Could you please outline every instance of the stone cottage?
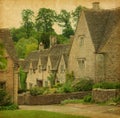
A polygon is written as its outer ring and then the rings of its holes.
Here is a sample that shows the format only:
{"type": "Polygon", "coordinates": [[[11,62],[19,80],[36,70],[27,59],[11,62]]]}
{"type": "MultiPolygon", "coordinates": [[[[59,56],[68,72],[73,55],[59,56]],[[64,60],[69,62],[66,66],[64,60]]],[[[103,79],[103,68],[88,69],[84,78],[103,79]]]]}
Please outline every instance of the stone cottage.
{"type": "Polygon", "coordinates": [[[9,94],[12,98],[12,101],[15,103],[17,103],[17,99],[18,85],[18,67],[19,67],[17,58],[16,53],[14,47],[14,45],[12,39],[10,35],[10,31],[7,29],[0,29],[0,43],[2,43],[4,47],[4,52],[5,58],[7,61],[7,65],[6,69],[2,70],[0,70],[0,89],[5,89],[9,94]]]}
{"type": "Polygon", "coordinates": [[[91,9],[83,10],[80,16],[77,26],[73,42],[71,48],[69,56],[68,67],[69,72],[73,71],[76,79],[83,79],[88,78],[94,80],[95,82],[106,81],[110,81],[114,82],[116,81],[120,81],[120,52],[119,54],[120,48],[120,8],[118,8],[110,10],[106,10],[100,9],[99,2],[94,2],[93,4],[93,8],[91,9]]]}
{"type": "Polygon", "coordinates": [[[82,79],[90,79],[94,81],[95,82],[107,81],[116,82],[120,82],[120,52],[119,54],[120,48],[120,8],[113,9],[109,10],[105,10],[100,8],[99,2],[94,2],[93,4],[93,8],[91,9],[86,9],[81,12],[78,22],[74,37],[72,37],[72,43],[70,44],[65,45],[61,44],[55,44],[57,39],[53,38],[50,39],[51,45],[52,46],[48,49],[43,49],[43,45],[41,44],[40,43],[39,50],[31,53],[25,61],[26,63],[24,67],[27,73],[28,71],[27,80],[27,88],[29,88],[36,85],[39,86],[50,86],[50,84],[47,78],[51,73],[55,74],[55,80],[61,83],[65,83],[65,76],[66,72],[70,73],[73,72],[76,79],[76,81],[82,79]]]}
{"type": "Polygon", "coordinates": [[[44,49],[44,47],[42,43],[40,43],[39,48],[40,49],[31,53],[30,54],[25,60],[25,62],[23,68],[26,73],[27,71],[27,80],[26,78],[27,88],[29,89],[35,86],[44,87],[50,86],[50,82],[47,78],[53,75],[55,79],[55,83],[63,83],[65,82],[65,78],[67,69],[67,65],[69,54],[70,49],[71,45],[69,44],[56,44],[56,40],[58,40],[54,37],[51,37],[50,40],[50,45],[51,45],[49,49],[44,49]]]}

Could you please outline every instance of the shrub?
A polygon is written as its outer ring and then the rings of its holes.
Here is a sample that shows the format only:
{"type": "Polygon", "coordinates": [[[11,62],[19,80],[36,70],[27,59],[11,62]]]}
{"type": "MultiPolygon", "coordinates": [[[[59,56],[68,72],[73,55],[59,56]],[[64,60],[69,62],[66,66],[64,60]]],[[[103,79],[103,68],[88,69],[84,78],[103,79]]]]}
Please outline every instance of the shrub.
{"type": "Polygon", "coordinates": [[[73,92],[73,86],[72,88],[71,83],[67,82],[69,83],[65,83],[60,89],[60,92],[63,93],[68,93],[73,92]]]}
{"type": "Polygon", "coordinates": [[[55,74],[50,74],[50,77],[49,75],[47,79],[49,80],[51,86],[52,88],[55,84],[55,74]]]}
{"type": "Polygon", "coordinates": [[[113,101],[118,104],[120,103],[120,96],[119,96],[115,98],[114,97],[113,101]]]}
{"type": "Polygon", "coordinates": [[[74,91],[88,91],[92,90],[93,85],[93,81],[91,80],[84,79],[83,81],[83,79],[77,83],[74,85],[73,84],[74,91]]]}
{"type": "Polygon", "coordinates": [[[27,91],[26,89],[19,89],[18,92],[19,94],[23,93],[27,91]]]}
{"type": "Polygon", "coordinates": [[[3,106],[11,104],[11,98],[7,93],[5,90],[1,89],[0,90],[0,106],[3,106]]]}
{"type": "Polygon", "coordinates": [[[87,95],[83,98],[84,102],[92,102],[92,96],[91,95],[87,95]]]}
{"type": "Polygon", "coordinates": [[[44,93],[44,88],[37,87],[33,87],[35,88],[30,89],[30,94],[34,96],[41,95],[44,93]]]}
{"type": "Polygon", "coordinates": [[[120,83],[116,83],[108,82],[103,82],[99,83],[96,83],[93,87],[93,88],[97,88],[108,89],[120,89],[120,83]]]}
{"type": "Polygon", "coordinates": [[[70,73],[66,73],[66,83],[70,82],[71,84],[75,79],[74,72],[73,71],[70,73]]]}
{"type": "Polygon", "coordinates": [[[19,108],[18,105],[12,104],[5,106],[0,106],[0,111],[3,110],[15,110],[19,108]]]}

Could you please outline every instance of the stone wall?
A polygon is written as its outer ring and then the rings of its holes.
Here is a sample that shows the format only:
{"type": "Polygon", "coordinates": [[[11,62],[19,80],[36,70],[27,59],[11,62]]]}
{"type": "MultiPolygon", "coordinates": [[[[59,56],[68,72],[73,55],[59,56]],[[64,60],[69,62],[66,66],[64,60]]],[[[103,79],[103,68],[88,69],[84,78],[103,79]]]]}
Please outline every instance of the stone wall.
{"type": "Polygon", "coordinates": [[[114,98],[118,96],[120,96],[120,90],[114,89],[93,89],[92,94],[93,100],[96,102],[105,102],[114,98]]]}
{"type": "Polygon", "coordinates": [[[0,82],[5,82],[5,89],[12,98],[12,102],[14,99],[14,81],[13,72],[14,74],[13,67],[13,62],[12,61],[8,56],[7,61],[7,70],[5,71],[0,71],[0,82]]]}
{"type": "Polygon", "coordinates": [[[79,92],[75,93],[71,93],[63,94],[58,94],[46,95],[32,96],[29,94],[22,94],[18,96],[18,104],[21,105],[47,105],[54,104],[58,104],[62,101],[66,99],[80,99],[89,94],[91,94],[91,92],[79,92]]]}

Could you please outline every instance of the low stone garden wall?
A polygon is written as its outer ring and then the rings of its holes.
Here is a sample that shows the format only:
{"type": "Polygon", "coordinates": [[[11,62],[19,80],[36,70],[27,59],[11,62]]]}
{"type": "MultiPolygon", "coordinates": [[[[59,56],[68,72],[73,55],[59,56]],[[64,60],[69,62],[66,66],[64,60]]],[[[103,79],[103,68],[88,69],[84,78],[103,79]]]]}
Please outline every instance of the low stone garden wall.
{"type": "Polygon", "coordinates": [[[85,96],[89,94],[91,94],[91,92],[76,92],[78,93],[73,93],[59,94],[46,95],[32,96],[29,94],[19,94],[18,97],[18,104],[21,105],[47,105],[54,104],[58,104],[62,101],[68,99],[81,99],[85,96]]]}
{"type": "Polygon", "coordinates": [[[109,100],[117,97],[120,96],[120,90],[118,89],[93,89],[92,93],[92,97],[95,102],[105,102],[109,100]]]}

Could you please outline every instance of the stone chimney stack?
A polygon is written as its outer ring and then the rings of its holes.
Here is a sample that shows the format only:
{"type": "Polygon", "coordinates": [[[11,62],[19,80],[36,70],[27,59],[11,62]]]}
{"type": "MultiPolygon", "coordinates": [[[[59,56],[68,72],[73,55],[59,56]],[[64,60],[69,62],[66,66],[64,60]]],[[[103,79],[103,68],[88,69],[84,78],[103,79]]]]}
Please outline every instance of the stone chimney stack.
{"type": "Polygon", "coordinates": [[[39,47],[39,51],[40,51],[44,50],[44,46],[42,42],[40,42],[39,47]]]}
{"type": "Polygon", "coordinates": [[[54,36],[50,36],[50,47],[51,47],[57,43],[57,38],[54,36]]]}
{"type": "Polygon", "coordinates": [[[92,4],[93,6],[94,11],[95,10],[99,10],[100,8],[100,2],[93,2],[92,4]]]}
{"type": "Polygon", "coordinates": [[[70,38],[70,42],[72,45],[72,43],[74,39],[74,35],[71,35],[70,38]]]}

